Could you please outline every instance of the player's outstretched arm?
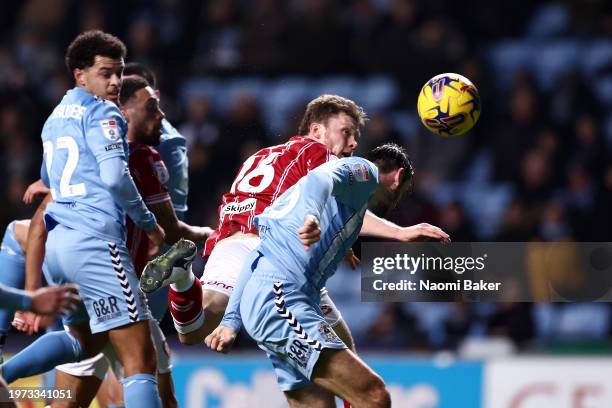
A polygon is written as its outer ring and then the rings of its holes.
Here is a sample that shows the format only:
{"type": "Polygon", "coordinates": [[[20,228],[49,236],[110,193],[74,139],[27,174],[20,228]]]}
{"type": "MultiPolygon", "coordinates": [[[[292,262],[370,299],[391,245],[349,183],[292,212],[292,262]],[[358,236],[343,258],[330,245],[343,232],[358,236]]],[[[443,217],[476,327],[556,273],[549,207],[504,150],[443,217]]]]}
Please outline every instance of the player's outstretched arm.
{"type": "Polygon", "coordinates": [[[416,225],[405,227],[401,227],[385,219],[379,217],[368,210],[365,215],[363,225],[359,235],[364,236],[371,236],[379,238],[401,241],[404,242],[413,241],[436,240],[445,243],[450,242],[450,236],[440,228],[426,223],[421,223],[416,225]]]}
{"type": "Polygon", "coordinates": [[[193,226],[180,221],[176,215],[176,213],[171,201],[164,201],[162,202],[148,205],[149,209],[153,212],[158,222],[162,227],[166,234],[165,240],[167,244],[173,244],[181,238],[184,238],[199,243],[204,242],[213,231],[210,227],[193,226]]]}
{"type": "Polygon", "coordinates": [[[70,285],[51,287],[39,289],[33,293],[5,287],[0,285],[0,308],[12,310],[30,310],[36,313],[44,315],[57,315],[75,309],[80,299],[78,295],[76,286],[70,285]]]}

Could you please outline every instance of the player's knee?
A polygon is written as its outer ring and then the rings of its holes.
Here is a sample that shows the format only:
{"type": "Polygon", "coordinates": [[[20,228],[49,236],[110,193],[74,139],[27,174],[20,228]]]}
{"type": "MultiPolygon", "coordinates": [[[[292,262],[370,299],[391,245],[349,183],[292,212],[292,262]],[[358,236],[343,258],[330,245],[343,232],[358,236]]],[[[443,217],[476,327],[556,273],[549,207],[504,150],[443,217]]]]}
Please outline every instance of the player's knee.
{"type": "Polygon", "coordinates": [[[154,347],[151,341],[146,341],[141,343],[140,347],[130,351],[130,352],[126,357],[126,361],[123,362],[126,377],[139,373],[150,374],[155,374],[157,369],[157,360],[154,347]]]}
{"type": "Polygon", "coordinates": [[[380,408],[386,408],[391,406],[391,400],[390,395],[383,380],[377,375],[374,375],[372,379],[368,382],[367,389],[365,393],[367,397],[371,402],[373,406],[380,408]]]}
{"type": "Polygon", "coordinates": [[[202,304],[206,319],[214,319],[218,318],[219,320],[223,317],[228,301],[228,297],[220,294],[216,292],[205,291],[202,304]]]}

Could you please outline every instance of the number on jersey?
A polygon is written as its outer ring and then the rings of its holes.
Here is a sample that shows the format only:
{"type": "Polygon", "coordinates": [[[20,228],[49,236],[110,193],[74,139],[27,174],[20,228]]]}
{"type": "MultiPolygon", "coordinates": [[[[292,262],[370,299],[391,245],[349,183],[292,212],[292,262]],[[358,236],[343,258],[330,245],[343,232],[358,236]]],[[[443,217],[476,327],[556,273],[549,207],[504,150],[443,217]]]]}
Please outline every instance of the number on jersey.
{"type": "MultiPolygon", "coordinates": [[[[79,158],[79,152],[77,143],[72,137],[68,136],[58,137],[55,149],[51,141],[47,141],[43,143],[43,150],[45,155],[45,159],[47,174],[51,175],[51,166],[55,151],[61,149],[66,149],[68,153],[67,159],[61,174],[60,183],[60,197],[65,198],[69,197],[82,196],[86,194],[86,188],[84,183],[70,184],[70,180],[77,166],[79,158]]],[[[51,192],[54,199],[57,199],[57,192],[52,187],[51,192]]]]}

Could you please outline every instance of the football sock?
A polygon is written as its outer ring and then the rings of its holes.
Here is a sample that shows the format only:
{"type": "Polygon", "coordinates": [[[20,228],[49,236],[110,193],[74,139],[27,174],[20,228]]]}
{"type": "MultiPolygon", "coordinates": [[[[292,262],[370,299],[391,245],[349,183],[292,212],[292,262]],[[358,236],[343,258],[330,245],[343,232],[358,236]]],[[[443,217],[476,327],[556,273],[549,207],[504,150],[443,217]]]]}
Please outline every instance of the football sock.
{"type": "Polygon", "coordinates": [[[171,314],[173,318],[176,330],[180,333],[185,334],[193,331],[201,327],[204,321],[204,316],[202,308],[202,283],[198,280],[194,278],[191,285],[187,290],[181,291],[177,291],[171,287],[168,298],[168,303],[171,314]]]}
{"type": "Polygon", "coordinates": [[[161,408],[162,404],[159,395],[157,385],[157,380],[155,376],[148,374],[135,374],[120,381],[123,385],[125,406],[126,408],[141,407],[161,408]]]}
{"type": "Polygon", "coordinates": [[[40,374],[50,370],[59,365],[72,362],[80,361],[83,353],[79,341],[66,331],[48,333],[39,338],[29,346],[17,354],[2,366],[2,374],[7,383],[11,383],[18,379],[40,374]]]}
{"type": "Polygon", "coordinates": [[[184,292],[188,290],[192,287],[194,280],[195,282],[195,277],[191,271],[191,265],[184,277],[182,276],[176,278],[175,282],[170,285],[173,290],[177,292],[184,292]]]}

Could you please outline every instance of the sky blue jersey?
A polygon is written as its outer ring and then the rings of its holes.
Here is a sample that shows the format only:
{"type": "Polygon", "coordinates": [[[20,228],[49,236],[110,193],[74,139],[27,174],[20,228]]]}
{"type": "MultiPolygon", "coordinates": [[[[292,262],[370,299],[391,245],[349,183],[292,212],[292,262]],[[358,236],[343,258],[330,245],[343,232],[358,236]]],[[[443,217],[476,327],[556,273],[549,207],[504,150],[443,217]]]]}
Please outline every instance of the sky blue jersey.
{"type": "Polygon", "coordinates": [[[60,103],[53,111],[45,123],[42,132],[42,138],[44,154],[41,178],[51,189],[54,200],[46,207],[46,221],[50,217],[56,222],[107,241],[123,241],[125,237],[125,211],[117,202],[100,177],[100,163],[111,158],[121,157],[125,160],[127,149],[125,138],[127,125],[118,108],[114,103],[99,98],[79,87],[75,87],[67,92],[60,103]]]}
{"type": "Polygon", "coordinates": [[[162,157],[170,176],[168,186],[170,196],[175,210],[179,218],[183,219],[187,210],[188,186],[188,162],[186,142],[185,138],[164,118],[162,121],[162,131],[160,139],[160,143],[156,148],[162,157]]]}
{"type": "MultiPolygon", "coordinates": [[[[25,263],[25,254],[18,242],[14,233],[15,221],[12,221],[6,228],[4,236],[0,245],[0,257],[11,260],[15,262],[21,263],[25,263]]],[[[1,275],[4,271],[0,271],[1,275]]]]}
{"type": "Polygon", "coordinates": [[[259,251],[278,267],[281,280],[302,284],[310,284],[316,292],[324,286],[327,280],[335,271],[337,267],[357,238],[361,228],[370,196],[374,193],[378,183],[378,170],[374,164],[363,158],[353,157],[331,161],[318,167],[290,188],[259,216],[255,220],[262,239],[259,251]],[[303,226],[305,215],[314,215],[319,219],[322,239],[305,251],[296,231],[303,226]]]}

